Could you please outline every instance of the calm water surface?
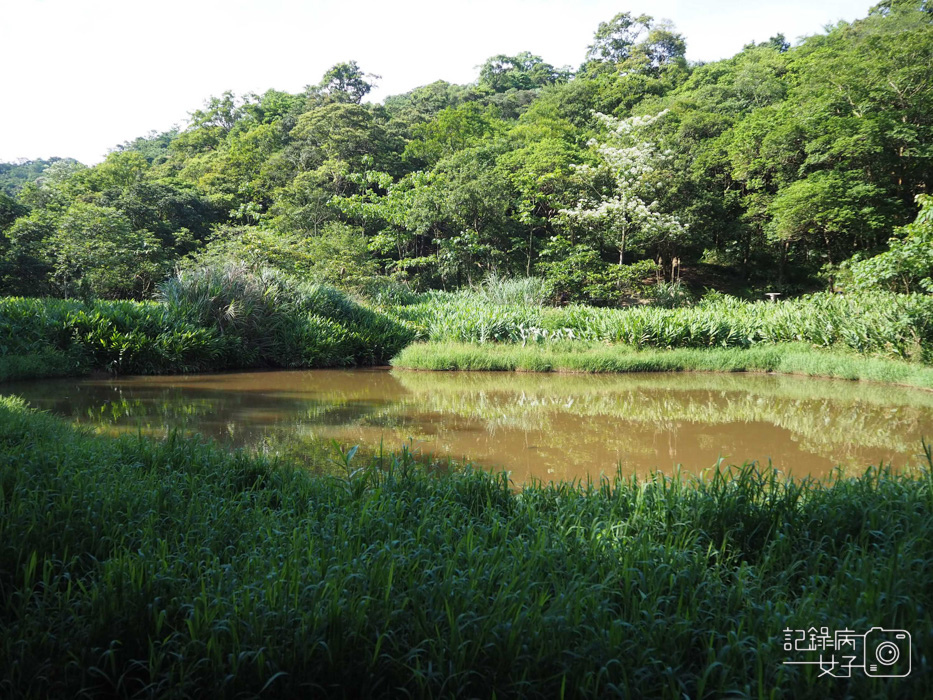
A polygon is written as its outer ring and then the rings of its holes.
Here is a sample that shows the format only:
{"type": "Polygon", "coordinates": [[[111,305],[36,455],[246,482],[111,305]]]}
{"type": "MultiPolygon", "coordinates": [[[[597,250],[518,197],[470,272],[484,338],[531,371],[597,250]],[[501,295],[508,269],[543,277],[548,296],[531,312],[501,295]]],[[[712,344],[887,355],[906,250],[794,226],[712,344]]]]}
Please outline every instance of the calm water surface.
{"type": "Polygon", "coordinates": [[[933,392],[819,379],[731,374],[564,375],[499,373],[437,373],[375,370],[318,370],[103,379],[48,380],[4,385],[3,392],[20,395],[35,406],[106,431],[129,431],[162,436],[172,427],[232,444],[294,453],[305,440],[335,439],[347,446],[356,444],[394,449],[409,441],[417,451],[467,459],[489,468],[506,468],[517,485],[530,479],[565,480],[615,474],[619,465],[625,474],[672,470],[677,465],[696,473],[724,458],[729,464],[758,459],[797,475],[826,476],[837,463],[859,468],[883,462],[901,466],[918,463],[922,438],[933,439],[933,392]]]}

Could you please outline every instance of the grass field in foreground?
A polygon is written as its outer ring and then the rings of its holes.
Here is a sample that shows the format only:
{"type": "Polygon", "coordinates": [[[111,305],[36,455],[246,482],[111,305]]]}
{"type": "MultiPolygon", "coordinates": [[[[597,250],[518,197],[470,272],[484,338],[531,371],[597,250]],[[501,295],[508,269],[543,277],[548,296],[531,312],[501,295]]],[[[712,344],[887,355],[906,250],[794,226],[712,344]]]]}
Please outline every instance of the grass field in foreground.
{"type": "Polygon", "coordinates": [[[929,651],[933,642],[933,464],[899,475],[882,468],[827,484],[782,480],[776,472],[750,465],[712,470],[699,480],[657,476],[646,482],[533,485],[516,494],[503,477],[464,468],[442,477],[404,453],[363,462],[351,450],[335,456],[328,477],[175,437],[162,442],[88,435],[6,397],[0,404],[0,697],[231,697],[320,695],[358,697],[606,697],[924,697],[930,689],[929,651]],[[912,633],[912,671],[906,678],[820,678],[815,667],[782,664],[796,658],[784,651],[784,630],[814,627],[865,632],[875,626],[912,633]]]}
{"type": "Polygon", "coordinates": [[[933,366],[885,358],[876,358],[838,351],[817,349],[802,343],[753,346],[747,349],[733,348],[650,350],[638,350],[625,346],[575,342],[524,345],[507,343],[472,343],[430,342],[409,345],[391,360],[396,368],[427,370],[549,371],[601,373],[606,372],[670,372],[683,371],[752,372],[772,372],[893,383],[933,390],[933,366]]]}

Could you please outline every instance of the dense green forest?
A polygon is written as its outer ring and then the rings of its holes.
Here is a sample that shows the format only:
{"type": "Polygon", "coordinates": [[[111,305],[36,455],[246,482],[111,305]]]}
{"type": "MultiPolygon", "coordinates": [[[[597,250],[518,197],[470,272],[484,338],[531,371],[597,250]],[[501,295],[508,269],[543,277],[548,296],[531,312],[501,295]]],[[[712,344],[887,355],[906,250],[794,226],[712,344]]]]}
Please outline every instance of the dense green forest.
{"type": "Polygon", "coordinates": [[[546,280],[552,301],[617,305],[635,297],[658,295],[682,278],[694,285],[787,293],[850,287],[882,287],[903,292],[933,290],[933,207],[924,208],[933,167],[933,14],[924,0],[886,0],[854,23],[842,23],[793,46],[780,34],[722,61],[693,65],[685,59],[686,42],[672,24],[624,12],[599,25],[578,69],[560,69],[527,52],[488,58],[473,84],[434,83],[375,103],[362,102],[378,79],[353,62],[338,64],[301,93],[222,94],[192,113],[188,127],[125,142],[92,168],[67,158],[0,165],[0,293],[11,295],[146,299],[174,269],[233,259],[369,295],[407,285],[414,290],[458,288],[493,277],[536,276],[546,280]]]}

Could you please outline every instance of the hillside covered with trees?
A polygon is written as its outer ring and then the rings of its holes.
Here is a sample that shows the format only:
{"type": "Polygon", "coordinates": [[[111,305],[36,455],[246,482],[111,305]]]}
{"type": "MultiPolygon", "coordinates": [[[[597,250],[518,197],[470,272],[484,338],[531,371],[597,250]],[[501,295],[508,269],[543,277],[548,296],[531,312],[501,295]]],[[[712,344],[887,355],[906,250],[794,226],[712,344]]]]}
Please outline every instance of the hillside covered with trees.
{"type": "Polygon", "coordinates": [[[101,163],[89,168],[67,158],[0,165],[0,293],[8,295],[146,299],[175,268],[233,259],[369,295],[405,284],[416,290],[458,288],[491,277],[533,276],[545,278],[553,301],[616,305],[683,278],[741,289],[798,292],[837,287],[880,287],[909,292],[933,289],[933,222],[925,205],[933,170],[933,10],[922,0],[885,0],[861,20],[841,24],[792,46],[781,34],[725,60],[695,66],[685,60],[686,41],[671,24],[623,12],[599,25],[579,68],[558,68],[527,52],[488,58],[472,85],[438,82],[374,103],[363,102],[378,79],[352,61],[336,65],[303,92],[212,96],[183,129],[151,134],[119,146],[101,163]]]}

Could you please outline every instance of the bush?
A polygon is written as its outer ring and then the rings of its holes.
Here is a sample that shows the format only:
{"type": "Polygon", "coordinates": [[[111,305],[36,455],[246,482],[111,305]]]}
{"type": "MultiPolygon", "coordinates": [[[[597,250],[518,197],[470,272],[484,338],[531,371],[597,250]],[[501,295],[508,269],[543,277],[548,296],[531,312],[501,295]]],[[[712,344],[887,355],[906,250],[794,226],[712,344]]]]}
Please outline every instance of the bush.
{"type": "Polygon", "coordinates": [[[904,293],[919,292],[933,293],[933,197],[926,195],[917,195],[917,201],[921,208],[915,222],[898,230],[903,237],[890,239],[888,251],[867,259],[860,259],[858,254],[842,266],[841,284],[859,290],[882,289],[904,293]]]}
{"type": "Polygon", "coordinates": [[[648,293],[649,297],[652,301],[653,305],[664,308],[676,308],[691,305],[695,300],[694,296],[687,287],[680,282],[671,283],[665,282],[660,282],[650,288],[648,293]]]}
{"type": "Polygon", "coordinates": [[[643,280],[655,272],[657,265],[651,259],[625,265],[604,262],[596,250],[586,245],[572,244],[566,239],[557,236],[543,253],[544,261],[539,266],[552,290],[554,299],[561,303],[585,303],[603,306],[616,305],[630,297],[644,293],[646,286],[643,280]]]}
{"type": "Polygon", "coordinates": [[[269,230],[255,226],[219,226],[206,246],[181,262],[186,269],[221,268],[234,261],[250,270],[275,270],[298,279],[336,286],[344,290],[364,294],[370,286],[379,284],[381,279],[377,263],[372,259],[363,231],[347,225],[331,222],[316,234],[297,232],[269,230]]]}
{"type": "Polygon", "coordinates": [[[276,271],[252,272],[240,263],[221,267],[184,270],[160,287],[160,302],[85,302],[65,300],[11,298],[0,301],[0,349],[5,357],[47,357],[45,373],[34,361],[5,361],[0,373],[9,377],[78,374],[95,369],[124,374],[147,374],[259,367],[315,367],[384,364],[417,335],[409,325],[362,306],[330,286],[302,284],[276,271]]]}

